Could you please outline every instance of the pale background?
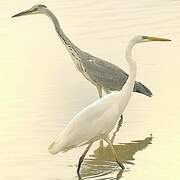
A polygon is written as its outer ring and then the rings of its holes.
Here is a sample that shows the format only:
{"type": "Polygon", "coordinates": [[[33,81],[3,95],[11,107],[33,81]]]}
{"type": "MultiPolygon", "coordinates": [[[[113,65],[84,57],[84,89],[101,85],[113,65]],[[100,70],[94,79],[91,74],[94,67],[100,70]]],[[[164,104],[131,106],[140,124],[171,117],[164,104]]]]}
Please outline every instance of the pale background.
{"type": "MultiPolygon", "coordinates": [[[[180,71],[180,1],[170,0],[95,0],[49,0],[45,1],[23,0],[0,0],[0,44],[1,48],[0,59],[0,170],[0,179],[7,180],[77,180],[76,169],[78,159],[85,147],[75,149],[65,154],[54,156],[49,154],[47,148],[52,139],[60,132],[76,113],[98,98],[96,90],[74,67],[69,55],[55,33],[53,25],[47,17],[41,15],[21,17],[16,19],[10,19],[12,15],[29,8],[38,3],[45,4],[58,18],[63,29],[73,42],[81,48],[94,55],[105,59],[127,70],[127,65],[124,58],[124,53],[128,40],[137,34],[161,36],[172,39],[172,42],[164,43],[157,42],[138,45],[134,50],[134,57],[138,65],[137,79],[147,85],[152,91],[154,95],[151,99],[135,93],[125,112],[123,125],[117,134],[115,142],[120,155],[126,160],[134,163],[136,165],[125,164],[127,170],[121,175],[123,179],[137,179],[150,180],[155,179],[162,180],[179,180],[180,156],[180,117],[179,113],[180,71]],[[132,143],[135,139],[140,141],[132,143]],[[154,137],[152,140],[150,133],[154,137]]],[[[102,159],[94,152],[100,144],[96,143],[90,151],[82,168],[82,179],[115,179],[119,171],[119,167],[113,161],[109,152],[102,159]]]]}

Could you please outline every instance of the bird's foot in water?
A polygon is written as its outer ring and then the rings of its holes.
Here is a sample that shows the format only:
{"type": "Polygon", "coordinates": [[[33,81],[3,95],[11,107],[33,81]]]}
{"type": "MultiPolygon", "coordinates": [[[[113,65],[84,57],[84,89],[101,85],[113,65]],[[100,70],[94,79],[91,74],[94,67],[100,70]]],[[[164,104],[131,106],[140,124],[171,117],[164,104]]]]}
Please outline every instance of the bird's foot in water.
{"type": "Polygon", "coordinates": [[[121,168],[122,169],[123,169],[124,171],[125,167],[121,162],[117,161],[116,161],[121,168]]]}

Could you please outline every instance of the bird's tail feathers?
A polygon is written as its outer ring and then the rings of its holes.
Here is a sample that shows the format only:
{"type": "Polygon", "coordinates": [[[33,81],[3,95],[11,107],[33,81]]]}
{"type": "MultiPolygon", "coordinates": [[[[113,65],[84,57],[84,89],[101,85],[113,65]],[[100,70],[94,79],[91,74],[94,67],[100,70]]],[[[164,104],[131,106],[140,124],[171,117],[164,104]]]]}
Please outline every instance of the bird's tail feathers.
{"type": "Polygon", "coordinates": [[[60,152],[63,152],[65,147],[63,140],[62,139],[64,138],[60,137],[62,138],[58,138],[51,143],[48,148],[49,153],[54,154],[56,154],[60,152]]]}
{"type": "Polygon", "coordinates": [[[134,88],[134,90],[132,91],[139,93],[141,93],[149,97],[151,97],[153,94],[152,93],[146,86],[139,82],[136,82],[134,88]]]}
{"type": "Polygon", "coordinates": [[[69,144],[68,142],[63,140],[65,138],[60,137],[62,138],[58,138],[51,143],[48,148],[48,150],[50,154],[57,154],[61,152],[63,153],[69,151],[69,150],[74,148],[78,146],[76,145],[67,145],[69,144]]]}

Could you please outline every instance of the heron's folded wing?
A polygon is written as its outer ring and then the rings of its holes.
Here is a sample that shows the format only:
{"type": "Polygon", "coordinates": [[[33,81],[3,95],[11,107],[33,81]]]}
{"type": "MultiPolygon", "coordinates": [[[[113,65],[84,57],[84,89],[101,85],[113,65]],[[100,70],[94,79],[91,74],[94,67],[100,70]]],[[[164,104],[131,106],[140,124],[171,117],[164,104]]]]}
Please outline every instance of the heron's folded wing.
{"type": "Polygon", "coordinates": [[[118,66],[114,65],[113,64],[95,57],[91,57],[91,59],[84,61],[83,62],[83,66],[86,72],[92,80],[96,82],[104,87],[106,87],[112,90],[121,90],[126,81],[128,77],[128,74],[120,68],[118,66]]]}

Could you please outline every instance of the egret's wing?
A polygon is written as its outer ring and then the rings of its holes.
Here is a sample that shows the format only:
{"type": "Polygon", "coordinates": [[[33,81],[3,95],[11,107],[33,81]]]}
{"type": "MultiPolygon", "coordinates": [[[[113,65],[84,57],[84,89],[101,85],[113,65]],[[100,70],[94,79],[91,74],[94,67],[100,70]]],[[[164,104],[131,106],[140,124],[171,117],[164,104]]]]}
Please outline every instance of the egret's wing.
{"type": "Polygon", "coordinates": [[[120,68],[117,66],[113,64],[95,57],[91,57],[91,59],[86,61],[83,61],[83,66],[86,72],[92,80],[96,82],[100,85],[106,88],[113,90],[121,90],[126,81],[128,77],[128,74],[120,68]]]}
{"type": "Polygon", "coordinates": [[[105,134],[108,134],[112,129],[115,125],[119,117],[119,110],[117,106],[112,104],[113,103],[109,103],[110,97],[106,96],[105,98],[101,99],[100,99],[87,107],[81,111],[70,121],[66,127],[58,136],[53,142],[50,147],[50,152],[55,154],[61,151],[67,151],[75,147],[80,146],[84,144],[89,143],[98,139],[105,134]]]}

